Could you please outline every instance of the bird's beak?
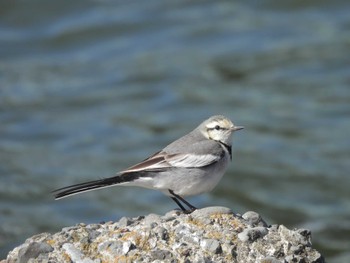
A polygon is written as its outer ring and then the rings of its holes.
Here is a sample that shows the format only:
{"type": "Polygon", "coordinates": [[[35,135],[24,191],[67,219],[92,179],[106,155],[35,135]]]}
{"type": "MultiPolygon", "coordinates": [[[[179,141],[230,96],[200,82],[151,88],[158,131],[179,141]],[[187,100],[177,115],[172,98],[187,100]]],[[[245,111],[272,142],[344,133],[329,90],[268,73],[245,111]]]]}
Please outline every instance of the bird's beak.
{"type": "Polygon", "coordinates": [[[235,131],[240,130],[245,128],[242,126],[233,126],[231,129],[231,131],[235,131]]]}

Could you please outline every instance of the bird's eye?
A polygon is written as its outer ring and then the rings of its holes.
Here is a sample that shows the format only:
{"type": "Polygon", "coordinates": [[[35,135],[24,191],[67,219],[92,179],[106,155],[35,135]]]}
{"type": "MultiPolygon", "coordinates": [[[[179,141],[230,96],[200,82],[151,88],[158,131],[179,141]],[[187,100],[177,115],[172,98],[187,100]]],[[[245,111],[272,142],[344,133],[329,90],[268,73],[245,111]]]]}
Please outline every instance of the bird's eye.
{"type": "Polygon", "coordinates": [[[220,130],[220,126],[218,125],[216,125],[215,128],[215,130],[220,130]]]}

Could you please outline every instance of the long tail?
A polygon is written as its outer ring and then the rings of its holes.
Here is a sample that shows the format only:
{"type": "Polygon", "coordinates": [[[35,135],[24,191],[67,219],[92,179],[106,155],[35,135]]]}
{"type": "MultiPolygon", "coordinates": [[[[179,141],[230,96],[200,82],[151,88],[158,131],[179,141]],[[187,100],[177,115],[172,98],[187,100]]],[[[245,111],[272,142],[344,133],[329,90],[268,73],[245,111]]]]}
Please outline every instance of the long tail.
{"type": "Polygon", "coordinates": [[[108,178],[96,180],[88,182],[73,185],[61,188],[53,191],[54,197],[56,200],[80,193],[94,190],[98,189],[112,186],[118,184],[132,181],[140,177],[137,173],[126,173],[128,174],[124,174],[108,178]]]}

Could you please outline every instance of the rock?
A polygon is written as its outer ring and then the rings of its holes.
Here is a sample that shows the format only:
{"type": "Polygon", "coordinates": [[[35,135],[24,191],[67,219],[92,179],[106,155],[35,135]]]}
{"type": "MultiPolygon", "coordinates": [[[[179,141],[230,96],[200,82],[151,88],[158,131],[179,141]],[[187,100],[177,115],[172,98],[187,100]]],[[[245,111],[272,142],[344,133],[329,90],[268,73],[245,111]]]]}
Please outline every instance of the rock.
{"type": "Polygon", "coordinates": [[[252,227],[259,226],[266,227],[268,226],[264,220],[263,221],[261,217],[258,213],[251,211],[249,211],[242,215],[242,216],[252,227]]]}
{"type": "Polygon", "coordinates": [[[197,210],[190,214],[185,214],[178,211],[172,211],[163,216],[153,214],[132,218],[123,217],[117,222],[87,225],[83,224],[65,228],[60,232],[53,234],[45,233],[34,236],[26,240],[25,243],[13,249],[4,261],[8,263],[20,262],[68,262],[91,263],[114,262],[235,262],[242,263],[259,262],[263,263],[316,262],[320,263],[324,262],[322,255],[311,246],[311,232],[303,229],[291,230],[281,225],[268,226],[258,213],[250,211],[241,216],[233,214],[230,209],[223,207],[209,207],[197,210]]]}

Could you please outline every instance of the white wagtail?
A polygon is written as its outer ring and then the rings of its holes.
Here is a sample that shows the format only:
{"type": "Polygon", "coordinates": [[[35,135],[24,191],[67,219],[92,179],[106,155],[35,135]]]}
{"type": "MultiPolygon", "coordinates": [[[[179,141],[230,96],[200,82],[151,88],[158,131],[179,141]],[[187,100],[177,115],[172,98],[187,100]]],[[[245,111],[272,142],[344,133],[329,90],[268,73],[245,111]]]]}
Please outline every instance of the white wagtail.
{"type": "Polygon", "coordinates": [[[101,188],[118,185],[137,186],[146,188],[159,190],[172,198],[184,213],[189,213],[197,209],[183,198],[183,196],[191,196],[211,191],[215,187],[222,177],[225,172],[232,157],[231,147],[232,133],[244,127],[236,126],[227,118],[219,115],[213,116],[203,122],[195,129],[186,135],[173,142],[160,151],[149,157],[143,161],[119,173],[115,176],[107,178],[74,185],[58,189],[53,192],[56,199],[63,198],[72,195],[101,188]],[[184,208],[185,204],[189,209],[184,208]]]}

